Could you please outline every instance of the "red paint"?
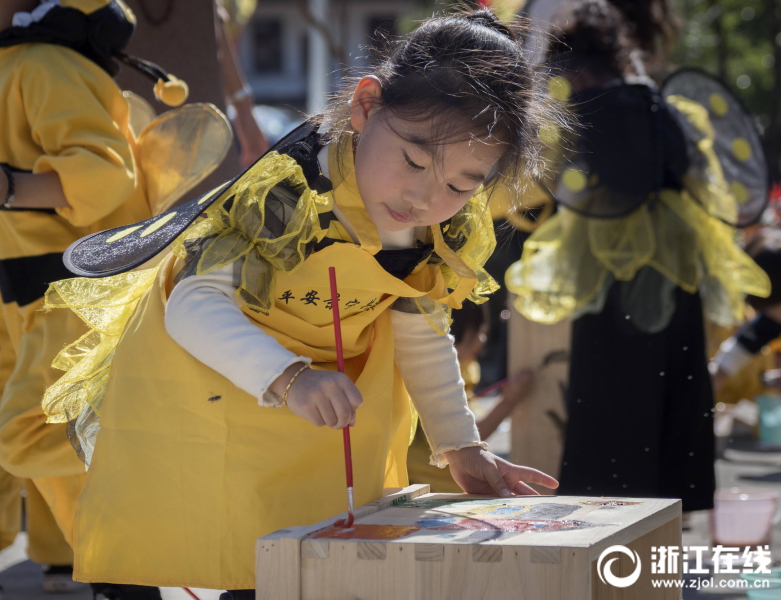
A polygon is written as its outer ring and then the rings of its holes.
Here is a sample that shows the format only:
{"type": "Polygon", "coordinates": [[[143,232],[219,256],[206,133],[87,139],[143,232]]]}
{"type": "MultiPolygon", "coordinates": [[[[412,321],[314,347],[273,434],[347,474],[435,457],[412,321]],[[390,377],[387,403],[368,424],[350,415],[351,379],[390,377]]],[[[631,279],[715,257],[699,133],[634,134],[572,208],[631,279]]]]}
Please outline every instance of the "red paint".
{"type": "MultiPolygon", "coordinates": [[[[336,274],[334,267],[329,267],[329,275],[331,295],[331,303],[334,321],[335,347],[336,347],[338,371],[344,374],[344,361],[339,308],[338,299],[339,297],[337,289],[336,274]]],[[[350,429],[349,425],[343,429],[343,441],[345,460],[346,480],[348,499],[348,517],[346,521],[338,521],[335,525],[338,527],[350,527],[354,524],[353,489],[353,471],[352,467],[350,429]]]]}
{"type": "Polygon", "coordinates": [[[483,519],[465,519],[457,523],[439,527],[431,528],[437,530],[457,531],[461,530],[517,532],[534,531],[539,532],[558,531],[583,528],[583,524],[576,521],[530,520],[506,519],[496,519],[487,518],[483,519]]]}
{"type": "MultiPolygon", "coordinates": [[[[315,539],[367,540],[376,540],[378,541],[400,539],[422,529],[417,526],[367,525],[358,524],[349,529],[341,528],[335,528],[319,532],[312,536],[315,539]]],[[[340,527],[336,523],[334,527],[340,527]]]]}

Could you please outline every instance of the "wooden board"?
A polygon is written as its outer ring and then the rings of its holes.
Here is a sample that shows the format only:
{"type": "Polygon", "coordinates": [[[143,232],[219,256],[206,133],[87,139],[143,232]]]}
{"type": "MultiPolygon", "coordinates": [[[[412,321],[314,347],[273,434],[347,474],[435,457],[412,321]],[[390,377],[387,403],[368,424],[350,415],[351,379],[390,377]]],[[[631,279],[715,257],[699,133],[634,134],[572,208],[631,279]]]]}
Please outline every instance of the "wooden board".
{"type": "MultiPolygon", "coordinates": [[[[559,475],[564,439],[563,426],[567,419],[564,398],[568,376],[568,362],[556,362],[538,371],[528,396],[513,413],[512,420],[510,460],[515,463],[538,469],[554,477],[559,475]]],[[[570,352],[571,324],[569,320],[553,325],[545,325],[530,321],[512,309],[509,326],[508,374],[523,368],[537,368],[550,352],[560,350],[570,352]]],[[[552,493],[545,488],[537,487],[539,493],[552,493]]]]}
{"type": "MultiPolygon", "coordinates": [[[[501,499],[461,494],[427,494],[427,486],[412,486],[357,510],[353,529],[334,528],[335,518],[308,527],[286,528],[257,540],[257,600],[343,600],[348,597],[364,600],[474,600],[487,597],[493,600],[625,600],[642,597],[646,600],[672,600],[680,597],[680,588],[654,588],[650,583],[652,546],[681,546],[681,504],[679,500],[529,496],[501,499]],[[639,581],[626,589],[604,585],[595,570],[601,553],[613,545],[623,545],[638,553],[643,567],[639,581]]],[[[613,574],[626,577],[636,567],[626,558],[613,565],[613,574]]],[[[678,574],[665,577],[678,581],[678,574]]]]}

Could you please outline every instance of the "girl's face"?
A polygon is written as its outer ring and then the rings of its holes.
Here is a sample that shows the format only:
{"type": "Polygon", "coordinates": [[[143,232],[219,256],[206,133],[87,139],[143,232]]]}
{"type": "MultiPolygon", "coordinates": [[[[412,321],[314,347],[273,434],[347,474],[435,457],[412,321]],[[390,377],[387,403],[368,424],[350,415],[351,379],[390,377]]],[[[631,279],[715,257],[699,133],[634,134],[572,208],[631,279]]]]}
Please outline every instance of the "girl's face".
{"type": "Polygon", "coordinates": [[[472,139],[468,141],[448,143],[440,147],[436,157],[425,145],[414,143],[416,137],[421,139],[426,123],[406,121],[379,107],[376,100],[381,96],[381,84],[375,77],[364,77],[358,85],[353,98],[352,125],[360,134],[355,154],[355,169],[358,188],[369,216],[378,228],[388,231],[398,231],[414,227],[435,225],[449,219],[459,211],[488,177],[503,153],[503,146],[496,141],[472,139]]]}

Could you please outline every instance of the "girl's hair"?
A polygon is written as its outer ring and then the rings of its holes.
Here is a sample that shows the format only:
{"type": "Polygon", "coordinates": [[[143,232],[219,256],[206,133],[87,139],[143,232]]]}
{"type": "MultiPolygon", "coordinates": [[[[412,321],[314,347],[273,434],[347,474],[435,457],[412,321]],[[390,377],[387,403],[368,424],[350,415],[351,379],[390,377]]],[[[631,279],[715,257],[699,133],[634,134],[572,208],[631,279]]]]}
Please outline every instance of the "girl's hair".
{"type": "MultiPolygon", "coordinates": [[[[511,24],[500,21],[490,9],[473,10],[462,8],[453,14],[428,19],[404,39],[386,42],[378,55],[380,59],[372,72],[382,83],[381,107],[401,119],[429,123],[412,142],[427,146],[435,151],[444,143],[491,136],[506,147],[489,184],[501,183],[518,190],[524,175],[541,173],[543,166],[538,130],[553,124],[566,126],[565,112],[547,95],[546,81],[527,61],[521,41],[527,26],[519,20],[511,24]]],[[[318,119],[333,139],[353,132],[350,122],[351,100],[356,78],[349,80],[318,119]]]]}
{"type": "Polygon", "coordinates": [[[647,62],[658,62],[662,60],[668,55],[675,43],[680,30],[680,21],[669,0],[608,0],[623,13],[631,32],[632,36],[640,49],[645,53],[647,62]]]}
{"type": "Polygon", "coordinates": [[[559,31],[557,40],[551,44],[550,53],[554,59],[574,61],[575,65],[566,65],[571,69],[579,69],[585,66],[601,75],[609,71],[619,75],[643,75],[648,65],[654,72],[671,49],[677,36],[678,20],[667,0],[582,0],[571,4],[555,15],[553,20],[559,31]]]}
{"type": "Polygon", "coordinates": [[[621,12],[606,0],[584,0],[570,5],[554,15],[553,19],[556,35],[549,48],[550,62],[555,67],[561,67],[569,71],[579,71],[586,68],[599,77],[628,75],[632,68],[632,52],[637,47],[630,37],[630,31],[621,12]]]}

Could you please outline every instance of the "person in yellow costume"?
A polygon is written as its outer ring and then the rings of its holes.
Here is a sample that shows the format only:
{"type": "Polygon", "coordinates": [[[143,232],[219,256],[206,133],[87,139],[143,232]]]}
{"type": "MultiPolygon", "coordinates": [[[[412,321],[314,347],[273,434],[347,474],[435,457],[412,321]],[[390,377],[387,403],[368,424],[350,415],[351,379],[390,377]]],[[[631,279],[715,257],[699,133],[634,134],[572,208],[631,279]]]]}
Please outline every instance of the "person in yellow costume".
{"type": "Polygon", "coordinates": [[[337,98],[328,111],[292,132],[242,175],[213,194],[136,225],[92,235],[72,246],[66,258],[71,271],[100,278],[63,280],[49,288],[47,306],[72,309],[88,323],[92,332],[62,352],[57,363],[68,371],[47,393],[43,404],[52,422],[72,421],[90,466],[74,530],[76,580],[227,589],[232,599],[253,598],[255,538],[283,527],[317,522],[344,510],[344,464],[341,435],[331,430],[351,425],[356,505],[362,505],[407,482],[406,456],[413,425],[410,397],[420,415],[436,465],[449,464],[454,478],[465,491],[505,495],[533,493],[522,479],[555,488],[552,477],[506,462],[487,451],[468,408],[449,327],[449,312],[468,298],[480,302],[496,285],[481,269],[495,242],[484,189],[517,182],[521,164],[532,164],[537,151],[534,132],[556,109],[548,105],[538,77],[525,62],[516,25],[506,25],[486,9],[430,19],[392,47],[380,65],[337,98]],[[337,373],[328,274],[330,266],[336,267],[347,374],[337,373]],[[173,241],[173,250],[156,269],[127,272],[173,241]]]}
{"type": "MultiPolygon", "coordinates": [[[[41,310],[47,285],[68,275],[61,258],[68,245],[88,233],[150,217],[160,201],[171,202],[171,195],[160,194],[160,179],[170,178],[187,187],[182,168],[192,168],[197,160],[183,160],[178,171],[170,169],[179,155],[169,139],[173,130],[197,137],[226,119],[212,107],[182,108],[154,123],[139,136],[131,130],[129,102],[111,78],[119,71],[117,60],[140,67],[157,81],[156,94],[170,106],[183,103],[187,87],[155,66],[121,53],[134,29],[134,16],[120,0],[70,0],[50,1],[13,0],[0,6],[0,117],[5,125],[0,140],[0,285],[3,328],[0,367],[0,463],[10,484],[3,491],[3,503],[16,512],[14,478],[24,478],[28,501],[30,557],[49,565],[44,581],[46,591],[66,591],[71,580],[73,515],[85,475],[84,465],[73,452],[64,424],[48,425],[40,404],[45,389],[60,376],[50,363],[68,341],[86,331],[79,319],[63,312],[45,316],[41,310]],[[160,160],[159,170],[144,168],[150,159],[160,160]],[[182,120],[189,114],[188,129],[182,120]]],[[[11,540],[14,525],[9,525],[9,535],[2,531],[4,544],[11,540]]],[[[12,513],[5,522],[16,523],[12,513]]]]}

